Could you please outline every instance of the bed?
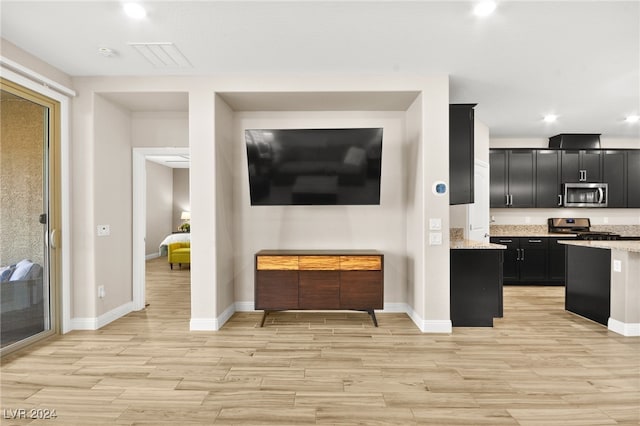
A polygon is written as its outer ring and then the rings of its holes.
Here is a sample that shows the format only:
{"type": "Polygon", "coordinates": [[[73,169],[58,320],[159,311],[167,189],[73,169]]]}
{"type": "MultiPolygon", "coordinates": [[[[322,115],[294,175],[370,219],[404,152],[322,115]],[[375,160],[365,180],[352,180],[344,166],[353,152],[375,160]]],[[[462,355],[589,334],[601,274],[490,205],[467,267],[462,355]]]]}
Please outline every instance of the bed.
{"type": "Polygon", "coordinates": [[[23,339],[44,329],[44,305],[43,282],[43,270],[42,266],[29,260],[25,259],[12,265],[0,268],[0,314],[1,330],[3,345],[23,339]]]}
{"type": "Polygon", "coordinates": [[[179,232],[177,233],[173,233],[169,235],[160,243],[159,248],[159,252],[160,256],[168,256],[168,245],[175,242],[190,242],[190,233],[179,232]]]}

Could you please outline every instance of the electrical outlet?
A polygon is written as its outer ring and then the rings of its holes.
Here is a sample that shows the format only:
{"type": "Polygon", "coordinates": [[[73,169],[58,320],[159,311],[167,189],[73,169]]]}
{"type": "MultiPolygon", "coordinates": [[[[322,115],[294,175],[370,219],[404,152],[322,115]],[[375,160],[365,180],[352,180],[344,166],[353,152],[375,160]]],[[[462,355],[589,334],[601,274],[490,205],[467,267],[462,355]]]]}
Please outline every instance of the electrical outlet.
{"type": "Polygon", "coordinates": [[[97,235],[100,236],[109,236],[110,234],[110,225],[98,225],[97,228],[97,235]]]}
{"type": "Polygon", "coordinates": [[[614,272],[621,272],[621,260],[614,259],[613,262],[613,268],[614,272]]]}
{"type": "Polygon", "coordinates": [[[101,299],[105,297],[105,290],[104,286],[98,286],[98,297],[101,299]]]}

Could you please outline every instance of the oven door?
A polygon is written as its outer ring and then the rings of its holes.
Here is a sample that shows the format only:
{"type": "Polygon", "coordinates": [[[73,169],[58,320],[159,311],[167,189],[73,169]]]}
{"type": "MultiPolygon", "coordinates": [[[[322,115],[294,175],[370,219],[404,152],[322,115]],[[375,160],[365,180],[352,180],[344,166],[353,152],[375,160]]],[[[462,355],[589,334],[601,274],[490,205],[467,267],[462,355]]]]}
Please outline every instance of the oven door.
{"type": "Polygon", "coordinates": [[[607,207],[608,184],[604,183],[566,183],[564,186],[564,207],[607,207]]]}

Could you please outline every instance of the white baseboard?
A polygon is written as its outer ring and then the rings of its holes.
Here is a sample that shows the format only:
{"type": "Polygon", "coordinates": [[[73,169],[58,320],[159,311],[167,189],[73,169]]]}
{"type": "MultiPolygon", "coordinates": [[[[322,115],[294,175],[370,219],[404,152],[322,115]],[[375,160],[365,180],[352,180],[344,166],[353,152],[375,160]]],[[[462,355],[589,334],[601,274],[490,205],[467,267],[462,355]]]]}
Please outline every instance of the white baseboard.
{"type": "Polygon", "coordinates": [[[146,254],[145,256],[145,260],[149,260],[154,259],[160,257],[160,254],[158,253],[152,253],[150,254],[146,254]]]}
{"type": "Polygon", "coordinates": [[[640,336],[640,323],[624,323],[618,320],[613,319],[609,317],[607,326],[609,330],[627,337],[640,336]]]}
{"type": "Polygon", "coordinates": [[[255,310],[255,305],[253,301],[246,301],[242,302],[235,302],[235,311],[238,312],[254,312],[255,310]]]}
{"type": "Polygon", "coordinates": [[[214,318],[192,318],[190,321],[190,331],[218,331],[218,321],[214,318]]]}
{"type": "Polygon", "coordinates": [[[96,330],[124,316],[133,311],[133,302],[128,302],[103,314],[98,317],[72,318],[71,321],[71,330],[96,330]]]}
{"type": "Polygon", "coordinates": [[[407,305],[407,309],[406,313],[423,333],[453,333],[451,320],[425,320],[416,313],[411,307],[407,305]]]}

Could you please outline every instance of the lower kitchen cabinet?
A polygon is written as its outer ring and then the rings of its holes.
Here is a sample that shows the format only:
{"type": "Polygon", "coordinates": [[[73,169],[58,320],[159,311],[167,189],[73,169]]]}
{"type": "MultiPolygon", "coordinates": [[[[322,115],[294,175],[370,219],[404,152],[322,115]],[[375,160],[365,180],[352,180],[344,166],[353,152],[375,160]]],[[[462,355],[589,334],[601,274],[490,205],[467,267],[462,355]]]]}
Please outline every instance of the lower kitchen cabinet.
{"type": "Polygon", "coordinates": [[[504,250],[496,249],[452,249],[450,256],[450,307],[452,326],[493,326],[493,318],[503,317],[503,307],[502,266],[504,250]]]}
{"type": "Polygon", "coordinates": [[[567,270],[567,280],[565,288],[565,309],[597,322],[606,326],[610,315],[611,295],[611,251],[604,249],[568,245],[566,258],[567,270]]]}
{"type": "Polygon", "coordinates": [[[558,240],[567,238],[533,237],[491,237],[490,242],[507,246],[504,252],[504,263],[503,268],[504,284],[563,285],[565,273],[564,256],[565,246],[558,244],[558,240]]]}

